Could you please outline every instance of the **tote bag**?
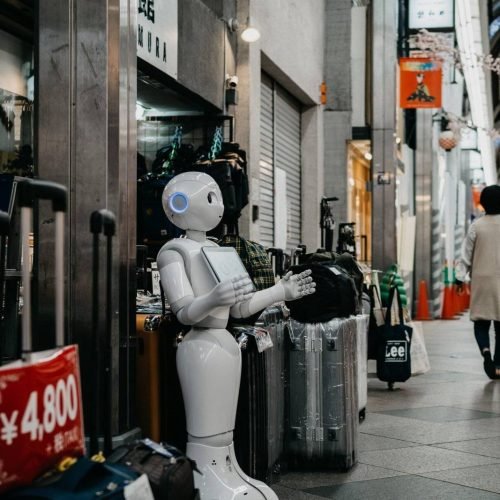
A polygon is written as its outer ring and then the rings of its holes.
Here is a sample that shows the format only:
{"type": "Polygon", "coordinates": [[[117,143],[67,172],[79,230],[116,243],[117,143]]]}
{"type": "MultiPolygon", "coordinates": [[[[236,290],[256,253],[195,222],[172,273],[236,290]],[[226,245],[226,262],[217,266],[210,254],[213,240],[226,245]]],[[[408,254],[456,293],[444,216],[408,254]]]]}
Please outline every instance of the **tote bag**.
{"type": "Polygon", "coordinates": [[[412,328],[403,322],[403,315],[399,293],[396,287],[391,287],[385,323],[377,329],[379,342],[377,360],[377,376],[381,381],[390,382],[403,382],[407,380],[411,377],[411,346],[412,328]],[[393,301],[397,301],[399,321],[393,325],[392,317],[393,301]]]}

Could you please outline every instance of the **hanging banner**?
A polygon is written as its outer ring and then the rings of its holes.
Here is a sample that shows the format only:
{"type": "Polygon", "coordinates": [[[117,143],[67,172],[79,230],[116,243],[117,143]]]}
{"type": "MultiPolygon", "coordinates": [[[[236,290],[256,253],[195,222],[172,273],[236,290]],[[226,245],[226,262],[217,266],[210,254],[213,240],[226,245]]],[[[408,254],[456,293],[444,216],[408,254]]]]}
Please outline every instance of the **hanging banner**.
{"type": "Polygon", "coordinates": [[[138,0],[137,56],[172,77],[177,79],[178,37],[178,0],[138,0]]]}
{"type": "Polygon", "coordinates": [[[441,108],[442,77],[441,62],[427,58],[400,58],[400,108],[441,108]]]}

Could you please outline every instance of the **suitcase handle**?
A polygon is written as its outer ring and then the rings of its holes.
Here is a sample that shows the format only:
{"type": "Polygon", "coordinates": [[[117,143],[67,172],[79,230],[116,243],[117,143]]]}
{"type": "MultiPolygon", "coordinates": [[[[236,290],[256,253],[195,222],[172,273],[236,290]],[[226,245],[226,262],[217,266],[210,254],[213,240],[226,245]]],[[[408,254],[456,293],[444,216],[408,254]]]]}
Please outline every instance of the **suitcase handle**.
{"type": "Polygon", "coordinates": [[[67,187],[53,182],[30,179],[26,179],[18,184],[18,193],[21,210],[22,268],[23,300],[22,331],[22,349],[24,353],[29,353],[32,349],[31,287],[29,244],[29,234],[32,223],[32,216],[34,201],[38,199],[52,200],[52,207],[55,214],[55,321],[56,347],[64,345],[64,240],[65,214],[67,207],[67,187]]]}
{"type": "Polygon", "coordinates": [[[102,210],[95,211],[91,214],[90,225],[90,229],[91,233],[96,234],[100,234],[102,233],[106,236],[112,236],[115,234],[116,220],[115,215],[111,211],[104,209],[100,209],[102,210]]]}
{"type": "Polygon", "coordinates": [[[89,424],[89,446],[91,455],[98,451],[98,433],[101,420],[104,437],[104,454],[108,455],[112,449],[112,432],[111,395],[112,391],[111,382],[112,358],[111,336],[112,322],[112,238],[115,234],[116,222],[115,214],[106,209],[93,211],[90,217],[90,230],[93,236],[93,254],[92,333],[91,337],[92,349],[97,361],[97,368],[94,372],[93,377],[94,392],[93,396],[94,415],[89,424]],[[99,286],[99,234],[104,234],[106,241],[106,268],[105,331],[99,326],[99,311],[100,307],[99,286]],[[101,346],[105,347],[101,353],[101,346]]]}
{"type": "Polygon", "coordinates": [[[34,201],[37,199],[52,200],[52,207],[54,212],[66,212],[67,208],[67,190],[65,186],[53,182],[40,180],[28,179],[19,184],[19,203],[21,207],[28,207],[33,208],[34,201]]]}

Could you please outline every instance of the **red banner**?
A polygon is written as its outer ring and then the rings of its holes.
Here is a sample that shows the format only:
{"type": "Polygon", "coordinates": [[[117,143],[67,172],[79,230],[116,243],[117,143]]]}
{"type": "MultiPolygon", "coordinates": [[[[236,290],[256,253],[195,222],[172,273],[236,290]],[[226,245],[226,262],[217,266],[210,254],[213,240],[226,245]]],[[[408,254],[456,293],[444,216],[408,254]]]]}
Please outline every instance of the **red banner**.
{"type": "Polygon", "coordinates": [[[68,346],[43,355],[36,353],[32,356],[39,359],[28,362],[19,361],[0,368],[0,493],[16,486],[30,483],[38,476],[58,463],[65,456],[81,456],[84,452],[84,435],[78,350],[77,346],[68,346]]]}
{"type": "Polygon", "coordinates": [[[400,58],[400,108],[441,108],[442,78],[441,62],[427,58],[400,58]]]}

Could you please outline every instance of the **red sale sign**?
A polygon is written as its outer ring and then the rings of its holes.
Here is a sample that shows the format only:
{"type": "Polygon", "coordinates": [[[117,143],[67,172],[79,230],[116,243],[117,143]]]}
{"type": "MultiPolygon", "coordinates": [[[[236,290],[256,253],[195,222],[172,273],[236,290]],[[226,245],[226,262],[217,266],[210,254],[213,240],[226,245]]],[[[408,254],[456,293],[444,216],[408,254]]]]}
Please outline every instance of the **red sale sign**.
{"type": "Polygon", "coordinates": [[[72,345],[44,354],[35,353],[31,361],[27,362],[18,361],[0,368],[0,494],[13,487],[31,483],[38,476],[55,465],[64,457],[84,455],[84,443],[83,420],[79,363],[77,346],[72,345]]]}

